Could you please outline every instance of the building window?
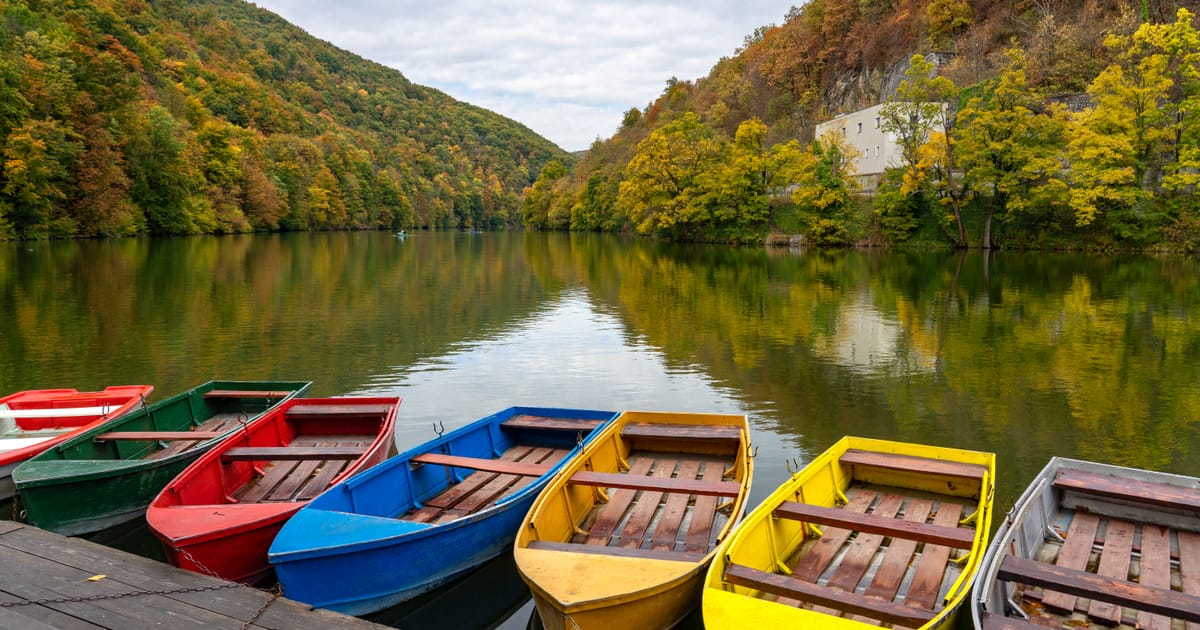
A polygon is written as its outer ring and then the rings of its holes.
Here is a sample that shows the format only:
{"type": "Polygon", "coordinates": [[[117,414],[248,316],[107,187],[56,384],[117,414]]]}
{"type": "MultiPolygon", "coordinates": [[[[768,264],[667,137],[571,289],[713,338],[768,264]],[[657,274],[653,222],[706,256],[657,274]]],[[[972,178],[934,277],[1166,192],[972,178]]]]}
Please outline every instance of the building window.
{"type": "Polygon", "coordinates": [[[877,159],[880,155],[880,148],[877,144],[877,146],[875,146],[875,157],[877,157],[877,159]]]}
{"type": "Polygon", "coordinates": [[[858,122],[857,125],[857,133],[861,135],[863,128],[862,122],[858,122]]]}
{"type": "Polygon", "coordinates": [[[876,116],[874,120],[875,123],[875,127],[877,130],[880,126],[880,117],[876,116]]]}

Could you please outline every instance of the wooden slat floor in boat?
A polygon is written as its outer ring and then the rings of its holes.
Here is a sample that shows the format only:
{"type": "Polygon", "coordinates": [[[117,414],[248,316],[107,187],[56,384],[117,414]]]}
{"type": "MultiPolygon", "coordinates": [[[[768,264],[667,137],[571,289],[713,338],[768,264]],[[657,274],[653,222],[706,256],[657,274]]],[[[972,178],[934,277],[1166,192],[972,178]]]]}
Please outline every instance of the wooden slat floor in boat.
{"type": "MultiPolygon", "coordinates": [[[[831,525],[820,528],[821,535],[806,542],[788,562],[792,578],[830,590],[830,602],[838,601],[837,592],[862,594],[868,597],[934,612],[938,611],[949,588],[961,573],[961,567],[954,561],[967,552],[946,546],[876,533],[868,533],[831,525]]],[[[964,498],[912,493],[901,489],[873,486],[852,488],[847,494],[848,503],[840,509],[870,516],[938,527],[972,529],[971,525],[958,525],[965,516],[964,498]]],[[[780,603],[812,609],[822,613],[877,625],[888,624],[854,612],[793,599],[763,595],[780,603]]]]}
{"type": "MultiPolygon", "coordinates": [[[[261,474],[236,492],[234,498],[243,503],[304,501],[310,500],[328,487],[330,482],[354,461],[344,459],[325,460],[275,461],[265,463],[261,469],[261,474]]],[[[301,435],[288,444],[293,447],[368,447],[373,441],[373,437],[362,435],[335,435],[305,436],[301,435]]]]}
{"type": "MultiPolygon", "coordinates": [[[[1153,588],[1173,590],[1200,597],[1200,533],[1178,530],[1151,523],[1141,523],[1084,512],[1065,511],[1054,528],[1063,541],[1049,535],[1034,560],[1077,571],[1083,571],[1112,579],[1133,582],[1153,588]]],[[[1166,616],[1092,600],[1047,589],[1020,585],[1018,600],[1024,611],[1038,624],[1050,627],[1094,628],[1131,628],[1200,630],[1200,623],[1173,620],[1166,616]]]]}
{"type": "MultiPolygon", "coordinates": [[[[245,415],[236,413],[222,413],[214,415],[194,429],[195,431],[212,432],[220,432],[227,431],[236,427],[245,419],[245,415]]],[[[166,446],[147,455],[144,459],[161,459],[181,452],[193,446],[203,440],[172,440],[167,442],[166,446]]]]}
{"type": "MultiPolygon", "coordinates": [[[[419,522],[440,523],[463,517],[483,509],[519,491],[535,481],[536,477],[525,475],[505,474],[486,471],[476,471],[434,497],[423,501],[423,507],[404,514],[401,519],[419,522]]],[[[517,445],[510,448],[501,455],[500,460],[553,465],[566,456],[571,450],[517,445]]],[[[447,467],[447,475],[451,473],[447,467]]]]}
{"type": "MultiPolygon", "coordinates": [[[[575,534],[571,543],[629,549],[642,549],[660,552],[707,553],[715,543],[715,537],[728,519],[728,514],[718,510],[718,505],[729,498],[653,490],[609,489],[605,491],[609,499],[595,508],[586,520],[586,534],[575,534]]],[[[635,452],[627,459],[631,469],[624,474],[635,476],[711,481],[721,481],[723,472],[733,465],[733,460],[679,453],[657,454],[650,452],[635,452]]]]}

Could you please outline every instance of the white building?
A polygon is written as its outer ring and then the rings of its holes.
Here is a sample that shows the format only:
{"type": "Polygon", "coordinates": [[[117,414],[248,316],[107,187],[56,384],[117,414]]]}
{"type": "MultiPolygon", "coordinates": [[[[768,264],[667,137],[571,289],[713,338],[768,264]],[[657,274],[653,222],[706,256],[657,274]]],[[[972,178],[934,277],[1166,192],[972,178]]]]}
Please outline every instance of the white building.
{"type": "Polygon", "coordinates": [[[868,192],[874,190],[886,169],[900,166],[903,162],[902,154],[894,133],[884,132],[882,128],[881,111],[884,105],[880,104],[859,111],[840,115],[828,121],[818,124],[815,129],[815,137],[820,138],[829,133],[841,133],[849,146],[853,147],[859,152],[859,156],[853,163],[863,190],[868,192]]]}

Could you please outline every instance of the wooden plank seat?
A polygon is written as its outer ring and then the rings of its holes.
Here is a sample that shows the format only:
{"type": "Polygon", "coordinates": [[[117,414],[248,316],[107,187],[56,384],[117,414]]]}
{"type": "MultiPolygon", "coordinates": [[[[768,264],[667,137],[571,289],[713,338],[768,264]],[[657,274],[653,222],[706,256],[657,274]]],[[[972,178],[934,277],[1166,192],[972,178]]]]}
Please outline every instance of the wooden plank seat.
{"type": "Polygon", "coordinates": [[[831,508],[790,501],[785,501],[773,512],[776,516],[823,525],[830,525],[855,531],[963,549],[969,549],[974,544],[975,532],[971,529],[913,522],[905,520],[837,508],[831,508]]]}
{"type": "Polygon", "coordinates": [[[738,496],[742,485],[735,481],[717,481],[663,477],[589,471],[578,471],[569,478],[572,484],[659,492],[691,494],[705,496],[738,496]]]}
{"type": "Polygon", "coordinates": [[[854,465],[861,465],[898,471],[916,472],[926,475],[930,474],[975,480],[981,480],[988,470],[985,466],[958,462],[954,462],[922,457],[849,449],[840,458],[841,464],[854,465]]]}
{"type": "Polygon", "coordinates": [[[1021,618],[1007,617],[991,614],[984,614],[981,625],[983,630],[1046,630],[1046,626],[1039,625],[1021,618]]]}
{"type": "Polygon", "coordinates": [[[704,558],[706,554],[702,552],[675,551],[659,549],[646,549],[575,543],[556,542],[535,540],[529,543],[529,548],[587,554],[637,558],[653,559],[694,563],[698,562],[704,558]]]}
{"type": "Polygon", "coordinates": [[[1053,482],[1054,487],[1107,498],[1130,501],[1167,509],[1194,511],[1200,510],[1200,489],[1175,486],[1159,483],[1132,480],[1074,470],[1061,470],[1053,482]]]}
{"type": "Polygon", "coordinates": [[[204,398],[219,399],[263,398],[284,398],[295,393],[290,390],[230,390],[214,389],[203,394],[204,398]]]}
{"type": "Polygon", "coordinates": [[[322,447],[276,446],[278,447],[234,447],[229,449],[222,454],[222,459],[226,461],[292,461],[315,460],[354,460],[366,453],[366,447],[359,446],[355,447],[346,446],[322,447]]]}
{"type": "Polygon", "coordinates": [[[369,405],[305,404],[290,407],[287,411],[287,416],[293,418],[300,418],[334,416],[342,417],[347,419],[356,418],[373,418],[388,414],[393,407],[387,404],[369,405]]]}
{"type": "Polygon", "coordinates": [[[212,439],[226,435],[227,431],[117,431],[103,433],[93,437],[93,440],[102,441],[115,441],[119,440],[140,441],[170,441],[181,440],[196,441],[212,439]]]}
{"type": "Polygon", "coordinates": [[[918,626],[926,623],[936,616],[935,612],[862,595],[801,580],[794,577],[781,575],[731,563],[726,566],[724,574],[727,582],[778,596],[867,617],[888,623],[909,626],[918,626]]]}
{"type": "Polygon", "coordinates": [[[1192,622],[1200,622],[1200,597],[1167,589],[1153,587],[1117,578],[1109,577],[1017,557],[1006,555],[1001,561],[997,576],[1000,580],[1019,583],[1065,593],[1105,603],[1192,622]]]}
{"type": "Polygon", "coordinates": [[[539,477],[550,470],[551,465],[539,463],[449,455],[437,453],[425,453],[413,457],[410,461],[422,464],[431,464],[506,474],[539,477]]]}
{"type": "Polygon", "coordinates": [[[512,417],[502,422],[500,426],[511,429],[521,429],[578,432],[586,433],[602,424],[603,420],[576,418],[560,418],[537,416],[523,414],[512,417]]]}
{"type": "Polygon", "coordinates": [[[739,428],[735,426],[646,423],[628,423],[622,430],[621,435],[625,438],[657,438],[673,440],[689,440],[731,442],[740,442],[741,437],[739,428]]]}

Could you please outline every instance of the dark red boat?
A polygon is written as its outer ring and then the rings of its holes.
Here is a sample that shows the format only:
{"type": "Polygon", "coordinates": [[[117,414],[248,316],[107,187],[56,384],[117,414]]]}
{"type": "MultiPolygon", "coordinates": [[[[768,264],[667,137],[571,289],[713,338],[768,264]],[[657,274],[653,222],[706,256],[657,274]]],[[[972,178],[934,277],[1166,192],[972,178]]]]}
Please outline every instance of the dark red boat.
{"type": "Polygon", "coordinates": [[[330,486],[387,458],[394,450],[394,423],[400,399],[395,397],[295,398],[252,422],[196,460],[167,485],[151,504],[146,515],[150,530],[164,543],[168,560],[176,566],[240,582],[259,583],[271,574],[266,552],[280,527],[301,507],[330,486]]]}

